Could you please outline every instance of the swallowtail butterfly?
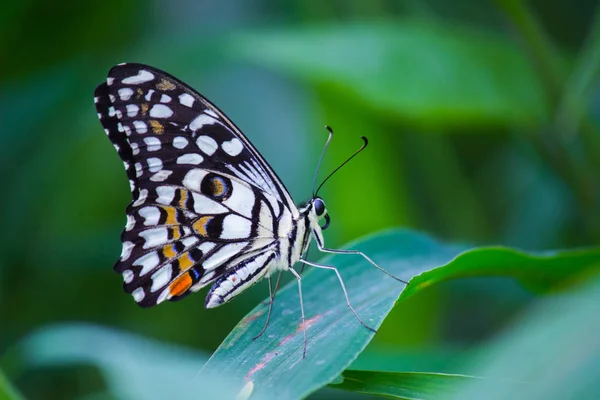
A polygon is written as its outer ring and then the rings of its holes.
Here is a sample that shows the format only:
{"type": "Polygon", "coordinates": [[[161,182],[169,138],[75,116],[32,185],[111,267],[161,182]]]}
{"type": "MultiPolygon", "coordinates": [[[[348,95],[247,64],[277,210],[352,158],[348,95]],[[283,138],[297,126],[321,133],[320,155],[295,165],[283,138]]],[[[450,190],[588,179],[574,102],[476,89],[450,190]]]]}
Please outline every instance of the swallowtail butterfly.
{"type": "MultiPolygon", "coordinates": [[[[322,252],[360,255],[377,268],[382,269],[360,251],[325,249],[322,231],[330,224],[324,201],[313,192],[313,197],[300,207],[296,207],[289,193],[274,171],[241,131],[216,106],[190,87],[167,73],[146,65],[127,63],[112,67],[105,82],[95,89],[95,103],[100,121],[124,164],[131,188],[132,200],[126,209],[127,223],[122,235],[122,252],[114,268],[124,278],[124,288],[141,307],[150,307],[167,300],[178,300],[212,283],[204,305],[208,308],[216,307],[228,301],[261,279],[270,277],[275,271],[290,271],[297,279],[301,299],[301,275],[291,267],[298,262],[315,267],[331,269],[338,275],[349,307],[363,325],[367,327],[350,304],[342,278],[335,267],[316,264],[304,258],[312,238],[322,252]]],[[[304,310],[301,302],[301,315],[304,322],[304,310]]],[[[271,306],[275,294],[271,291],[271,306]]],[[[306,330],[304,348],[306,352],[306,330]]]]}

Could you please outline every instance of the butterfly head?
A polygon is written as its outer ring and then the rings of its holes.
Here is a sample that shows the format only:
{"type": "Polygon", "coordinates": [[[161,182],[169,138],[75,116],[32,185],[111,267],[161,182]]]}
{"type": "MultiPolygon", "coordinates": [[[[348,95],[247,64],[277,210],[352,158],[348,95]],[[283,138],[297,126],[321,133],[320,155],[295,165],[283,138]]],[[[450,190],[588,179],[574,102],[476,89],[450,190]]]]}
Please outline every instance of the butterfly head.
{"type": "Polygon", "coordinates": [[[327,211],[324,200],[319,197],[314,197],[311,201],[311,206],[310,210],[311,214],[314,214],[314,220],[319,221],[324,218],[325,220],[325,224],[321,226],[322,230],[326,229],[330,223],[330,218],[327,211]]]}

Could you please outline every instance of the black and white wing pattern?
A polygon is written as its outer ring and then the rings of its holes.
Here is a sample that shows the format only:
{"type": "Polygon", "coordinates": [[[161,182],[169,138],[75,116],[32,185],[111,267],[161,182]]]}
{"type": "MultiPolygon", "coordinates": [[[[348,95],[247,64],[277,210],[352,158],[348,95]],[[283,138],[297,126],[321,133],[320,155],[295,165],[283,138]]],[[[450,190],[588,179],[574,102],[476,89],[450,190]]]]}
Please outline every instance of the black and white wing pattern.
{"type": "Polygon", "coordinates": [[[207,300],[206,307],[214,307],[228,300],[262,277],[276,261],[278,223],[296,218],[298,211],[285,187],[268,164],[242,133],[217,107],[181,81],[160,70],[142,64],[121,64],[110,70],[107,80],[95,89],[95,102],[100,120],[108,136],[123,161],[131,187],[132,201],[127,208],[127,223],[122,235],[123,249],[114,269],[123,275],[125,289],[140,306],[149,307],[167,300],[177,300],[215,281],[207,300]]]}

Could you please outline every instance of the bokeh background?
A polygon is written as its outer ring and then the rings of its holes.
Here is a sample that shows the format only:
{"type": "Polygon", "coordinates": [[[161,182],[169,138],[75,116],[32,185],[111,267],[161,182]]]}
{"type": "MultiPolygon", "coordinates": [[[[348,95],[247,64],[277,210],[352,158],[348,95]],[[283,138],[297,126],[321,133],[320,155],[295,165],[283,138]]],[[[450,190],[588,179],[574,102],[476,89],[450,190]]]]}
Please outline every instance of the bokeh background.
{"type": "MultiPolygon", "coordinates": [[[[113,65],[124,61],[146,63],[168,71],[210,98],[236,122],[273,166],[298,202],[310,196],[313,170],[327,136],[323,126],[330,125],[336,132],[323,164],[322,177],[361,145],[360,135],[370,138],[369,148],[331,180],[322,191],[333,221],[325,236],[333,248],[367,233],[400,226],[426,232],[446,241],[473,245],[502,244],[531,251],[595,245],[600,237],[600,101],[597,71],[600,64],[600,23],[596,1],[441,0],[281,1],[270,0],[45,2],[31,0],[4,2],[0,16],[0,164],[3,172],[0,209],[3,232],[0,255],[0,352],[4,371],[29,399],[129,398],[118,384],[119,371],[142,353],[168,365],[197,362],[199,368],[241,317],[269,294],[264,282],[221,309],[203,310],[203,292],[185,300],[142,311],[121,288],[121,277],[111,271],[120,250],[120,236],[130,195],[122,165],[98,122],[91,94],[113,65]]],[[[363,366],[383,355],[398,354],[405,369],[459,372],[452,366],[457,357],[511,322],[535,297],[512,281],[500,279],[472,279],[448,283],[425,292],[394,311],[363,357],[363,366]]],[[[333,390],[313,394],[314,399],[340,396],[333,390]]]]}

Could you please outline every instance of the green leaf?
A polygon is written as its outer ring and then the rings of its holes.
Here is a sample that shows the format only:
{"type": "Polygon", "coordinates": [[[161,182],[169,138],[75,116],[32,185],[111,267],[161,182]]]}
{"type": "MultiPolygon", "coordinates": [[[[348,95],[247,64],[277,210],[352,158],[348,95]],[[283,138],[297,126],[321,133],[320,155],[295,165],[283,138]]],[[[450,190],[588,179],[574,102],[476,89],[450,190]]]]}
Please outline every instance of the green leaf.
{"type": "Polygon", "coordinates": [[[483,399],[489,400],[512,399],[543,400],[586,399],[598,399],[600,392],[600,292],[600,275],[592,281],[578,286],[572,290],[541,299],[506,330],[487,345],[480,349],[465,368],[474,371],[491,379],[477,381],[461,382],[461,389],[452,399],[468,400],[483,399]],[[518,382],[529,382],[524,386],[518,382]]]}
{"type": "Polygon", "coordinates": [[[472,380],[478,380],[482,378],[464,375],[433,373],[411,372],[391,372],[373,371],[347,370],[342,373],[343,383],[329,385],[333,388],[367,394],[386,396],[399,399],[414,400],[439,399],[442,392],[445,398],[456,392],[458,384],[465,384],[472,380]]]}
{"type": "MultiPolygon", "coordinates": [[[[306,359],[302,359],[303,336],[300,321],[299,301],[296,282],[292,282],[278,293],[271,322],[265,334],[256,340],[251,340],[262,328],[269,304],[261,304],[238,324],[205,365],[200,375],[207,380],[221,376],[228,376],[239,390],[249,382],[253,382],[254,392],[266,395],[276,393],[279,399],[294,399],[301,398],[333,381],[361,353],[374,334],[361,325],[347,307],[338,281],[333,271],[316,269],[303,276],[303,295],[308,327],[308,347],[306,359]]],[[[600,262],[600,250],[578,251],[532,256],[509,249],[495,248],[470,250],[457,257],[460,251],[458,247],[440,243],[426,236],[406,231],[391,231],[364,239],[349,246],[363,251],[395,275],[404,279],[415,276],[403,294],[404,286],[375,269],[359,256],[338,256],[326,258],[321,262],[337,266],[343,277],[353,306],[366,323],[375,328],[379,327],[398,299],[402,300],[420,290],[440,281],[467,276],[501,275],[517,277],[532,282],[550,283],[580,272],[600,262]]]]}
{"type": "Polygon", "coordinates": [[[265,30],[255,33],[235,36],[231,45],[233,54],[320,84],[325,83],[345,91],[345,96],[371,108],[395,116],[411,119],[420,124],[469,124],[496,122],[524,126],[538,125],[544,119],[548,112],[539,78],[518,45],[506,38],[487,31],[422,20],[406,19],[402,21],[335,25],[317,25],[308,27],[265,30]]]}
{"type": "Polygon", "coordinates": [[[48,326],[31,333],[5,356],[5,362],[19,365],[13,375],[36,368],[56,368],[83,365],[91,365],[97,367],[104,377],[111,394],[120,399],[162,399],[169,398],[186,399],[199,399],[198,393],[203,393],[207,398],[224,396],[222,388],[217,385],[218,379],[209,384],[195,378],[205,360],[205,356],[191,349],[159,342],[124,332],[90,324],[76,324],[72,323],[48,326]]]}
{"type": "Polygon", "coordinates": [[[0,371],[0,400],[23,400],[22,396],[12,385],[4,375],[2,371],[0,371]]]}

